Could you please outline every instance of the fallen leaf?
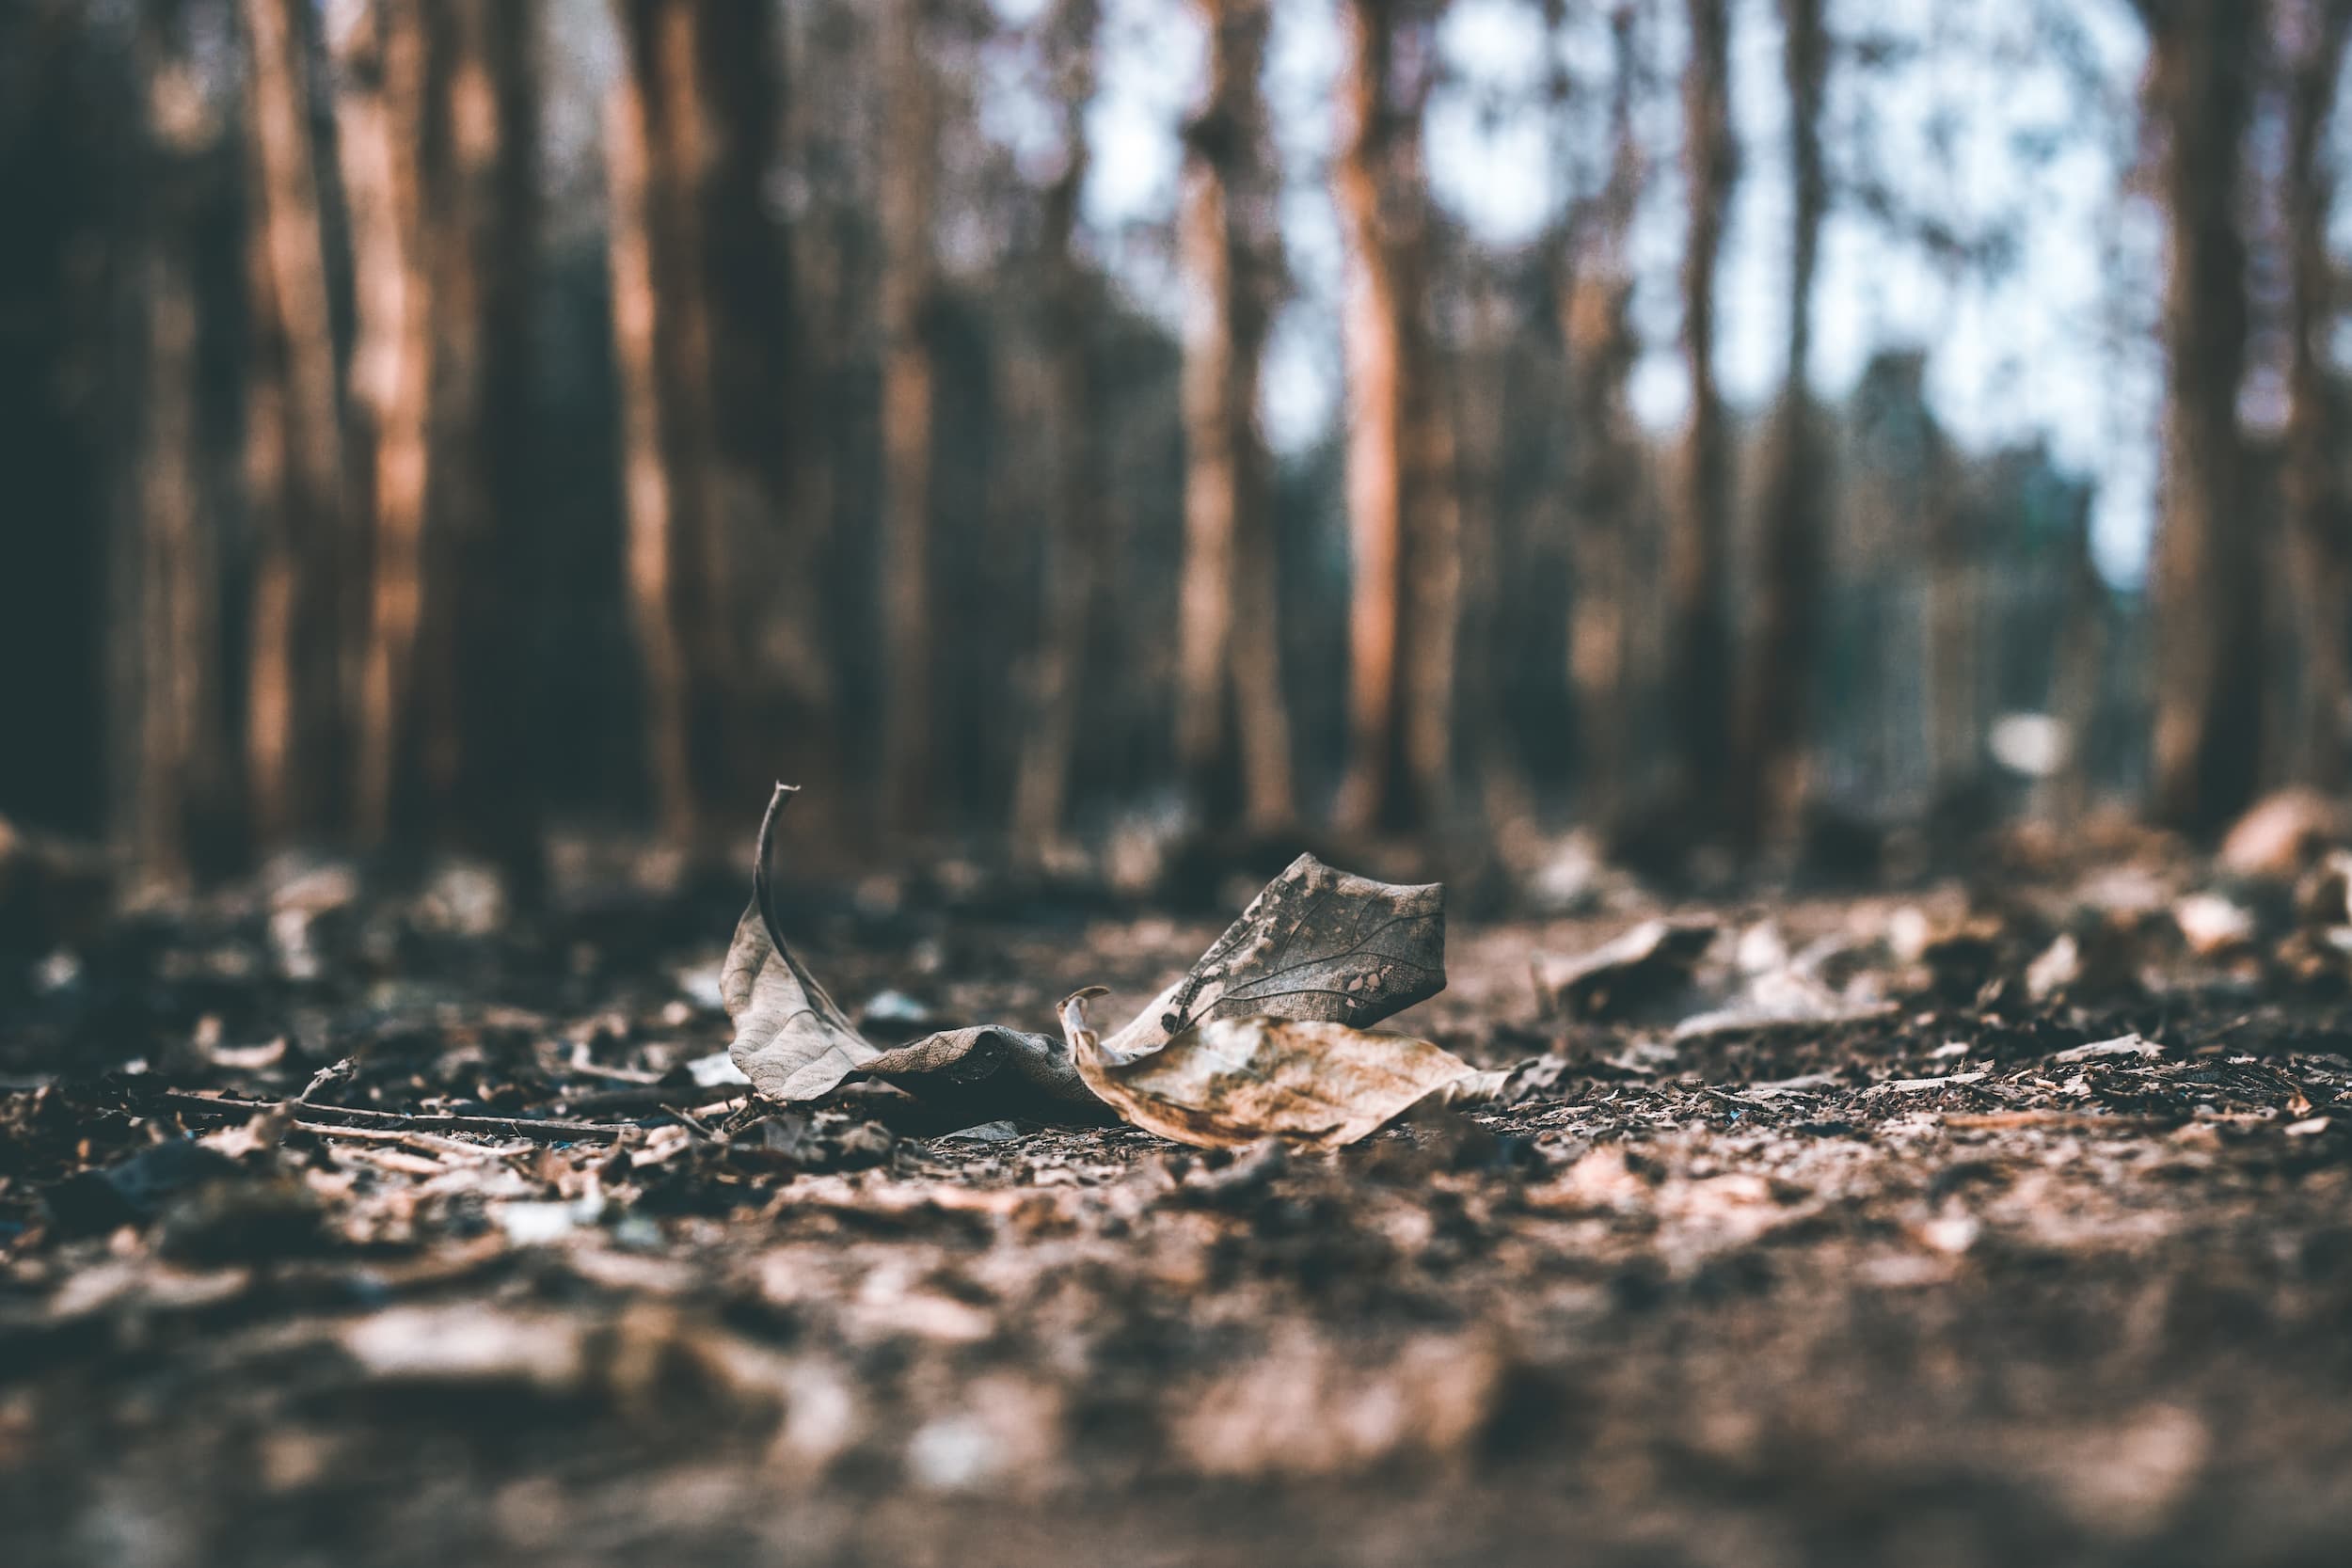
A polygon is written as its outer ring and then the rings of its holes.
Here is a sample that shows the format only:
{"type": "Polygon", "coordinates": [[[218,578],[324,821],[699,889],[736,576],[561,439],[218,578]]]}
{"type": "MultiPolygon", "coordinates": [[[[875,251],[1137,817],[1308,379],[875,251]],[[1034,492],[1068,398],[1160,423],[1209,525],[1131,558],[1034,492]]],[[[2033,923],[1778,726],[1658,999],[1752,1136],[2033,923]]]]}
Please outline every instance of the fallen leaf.
{"type": "Polygon", "coordinates": [[[1102,1040],[1085,1021],[1085,1005],[1100,989],[1078,991],[1062,1004],[1061,1018],[1080,1073],[1096,1095],[1132,1124],[1179,1142],[1210,1148],[1240,1146],[1272,1135],[1316,1148],[1336,1148],[1362,1138],[1451,1085],[1477,1075],[1467,1063],[1429,1042],[1401,1034],[1363,1030],[1334,1022],[1254,1016],[1208,1018],[1139,1055],[1128,1055],[1102,1040]]]}
{"type": "Polygon", "coordinates": [[[1251,1017],[1327,1022],[1359,1027],[1374,1023],[1444,990],[1444,916],[1442,885],[1391,885],[1335,870],[1310,855],[1302,855],[1263,891],[1198,962],[1106,1043],[1104,1049],[1115,1057],[1133,1058],[1153,1051],[1202,1021],[1251,1017]]]}
{"type": "MultiPolygon", "coordinates": [[[[779,784],[760,827],[752,902],[741,917],[721,976],[722,1000],[738,1029],[727,1057],[759,1094],[776,1102],[819,1100],[854,1075],[882,1080],[966,1121],[1008,1117],[1061,1123],[1101,1123],[1114,1117],[1073,1062],[1066,1040],[993,1024],[934,1033],[887,1051],[864,1036],[784,942],[772,895],[776,820],[791,787],[779,784]]],[[[1107,1049],[1124,1060],[1147,1054],[1200,1022],[1239,1017],[1324,1021],[1344,1025],[1369,1025],[1443,989],[1443,888],[1386,884],[1337,871],[1303,855],[1266,888],[1196,964],[1116,1037],[1107,1049]]]]}
{"type": "Polygon", "coordinates": [[[760,1094],[776,1101],[818,1099],[882,1053],[859,1033],[830,996],[789,952],[773,913],[771,866],[775,822],[783,803],[795,787],[778,784],[763,818],[755,854],[754,896],[739,922],[721,975],[722,1003],[738,1029],[728,1054],[760,1094]]]}
{"type": "Polygon", "coordinates": [[[991,1024],[934,1034],[871,1058],[861,1069],[866,1076],[883,1080],[921,1098],[984,1120],[1007,1117],[1057,1122],[1102,1123],[1113,1119],[1078,1072],[1066,1041],[1047,1036],[991,1024]]]}
{"type": "Polygon", "coordinates": [[[1639,925],[1600,947],[1576,958],[1538,957],[1532,974],[1539,996],[1548,1006],[1570,1017],[1597,1020],[1681,989],[1718,932],[1714,924],[1652,919],[1639,925]]]}
{"type": "Polygon", "coordinates": [[[2161,1056],[2164,1047],[2135,1034],[2107,1040],[2089,1043],[2058,1052],[2050,1058],[2055,1063],[2071,1064],[2123,1056],[2149,1058],[2161,1056]]]}
{"type": "Polygon", "coordinates": [[[2324,851],[2345,839],[2347,825],[2344,805],[2315,791],[2299,787],[2280,790],[2259,800],[2229,831],[2217,856],[2221,865],[2234,875],[2289,880],[2324,851]]]}
{"type": "Polygon", "coordinates": [[[2257,935],[2257,921],[2251,911],[2220,894],[2206,892],[2188,895],[2176,902],[2172,913],[2189,950],[2202,957],[2217,957],[2251,943],[2257,935]]]}

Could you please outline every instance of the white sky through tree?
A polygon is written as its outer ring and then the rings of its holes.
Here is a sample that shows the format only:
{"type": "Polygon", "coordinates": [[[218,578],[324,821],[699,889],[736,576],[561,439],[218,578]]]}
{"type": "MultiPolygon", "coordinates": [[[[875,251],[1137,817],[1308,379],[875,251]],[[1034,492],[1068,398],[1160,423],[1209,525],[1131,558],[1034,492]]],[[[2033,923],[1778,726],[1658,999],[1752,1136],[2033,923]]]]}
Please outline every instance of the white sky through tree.
{"type": "MultiPolygon", "coordinates": [[[[1827,135],[1834,175],[1868,165],[1901,204],[1963,233],[2006,221],[2017,248],[1998,276],[1978,276],[1840,198],[1826,222],[1818,291],[1814,385],[1826,398],[1843,395],[1878,347],[1919,346],[1931,351],[1930,394],[1946,425],[1970,449],[2042,437],[2061,466],[2096,481],[2095,550],[2111,579],[2133,582],[2143,573],[2153,507],[2160,361],[2153,341],[2161,244],[2155,213],[2129,188],[2142,39],[2120,0],[2066,8],[2087,50],[2075,70],[2041,45],[2033,0],[1851,0],[1831,6],[1833,29],[1848,43],[1866,31],[1895,57],[1834,68],[1827,135]]],[[[1565,196],[1541,103],[1548,49],[1535,0],[1454,0],[1441,40],[1451,74],[1427,120],[1429,166],[1438,198],[1481,240],[1501,248],[1536,242],[1565,196]]],[[[1279,0],[1267,81],[1289,183],[1283,216],[1295,293],[1270,343],[1265,412],[1271,438],[1293,451],[1327,432],[1340,396],[1336,311],[1341,266],[1338,227],[1324,178],[1335,126],[1329,93],[1343,41],[1332,0],[1279,0]]],[[[1760,409],[1779,384],[1785,327],[1786,113],[1776,8],[1768,0],[1735,0],[1734,89],[1744,166],[1724,259],[1719,372],[1725,394],[1746,412],[1760,409]]],[[[1164,0],[1108,0],[1089,217],[1099,236],[1162,222],[1173,207],[1179,161],[1176,129],[1199,87],[1202,45],[1191,8],[1164,0]]],[[[1688,392],[1675,351],[1680,200],[1673,82],[1682,48],[1678,7],[1657,5],[1648,53],[1662,83],[1642,119],[1655,171],[1637,234],[1644,281],[1636,310],[1646,351],[1632,388],[1641,417],[1661,430],[1679,420],[1688,392]]],[[[1172,312],[1175,280],[1128,245],[1104,248],[1141,301],[1172,312]]],[[[1604,40],[1596,35],[1571,47],[1588,75],[1601,63],[1604,40]]],[[[1038,0],[1001,0],[1009,17],[1029,13],[1038,0]]]]}
{"type": "MultiPolygon", "coordinates": [[[[2146,43],[2130,0],[1827,0],[1834,55],[1824,135],[1833,184],[1817,279],[1813,385],[1823,398],[1842,398],[1878,349],[1925,349],[1930,399],[1947,429],[1969,451],[2042,440],[2060,467],[2094,483],[2093,555],[2111,582],[2135,586],[2144,576],[2154,519],[2162,365],[2156,337],[2162,283],[2161,218],[2142,186],[2137,103],[2146,43]],[[1987,272],[1947,258],[1919,237],[1922,220],[1958,236],[2007,234],[2006,264],[1987,272]],[[1853,191],[1864,175],[1903,211],[1898,221],[1867,211],[1853,191]]],[[[1343,255],[1327,175],[1336,127],[1331,94],[1343,46],[1337,0],[1276,0],[1265,87],[1286,181],[1282,218],[1293,292],[1269,341],[1263,414],[1274,445],[1295,452],[1330,433],[1342,392],[1337,308],[1343,255]]],[[[1502,250],[1537,242],[1567,195],[1543,99],[1549,60],[1538,0],[1451,0],[1439,40],[1447,72],[1427,118],[1428,169],[1438,200],[1480,242],[1502,250]]],[[[1137,303],[1175,322],[1182,290],[1168,242],[1182,160],[1177,132],[1200,89],[1205,45],[1193,0],[1105,0],[1086,214],[1091,246],[1137,303]]],[[[1717,376],[1741,413],[1760,412],[1779,386],[1786,326],[1787,112],[1776,0],[1732,0],[1734,106],[1743,163],[1721,270],[1717,376]]],[[[1643,139],[1652,166],[1636,233],[1637,325],[1646,349],[1631,386],[1638,415],[1661,433],[1679,423],[1688,393],[1676,348],[1682,219],[1676,87],[1683,52],[1680,5],[1647,0],[1643,139]]],[[[1606,6],[1572,0],[1568,59],[1592,88],[1579,95],[1569,148],[1585,160],[1605,155],[1606,6]]],[[[986,130],[1010,144],[1051,152],[1051,118],[1017,69],[985,97],[986,130]]],[[[2258,324],[2245,407],[2250,426],[2275,431],[2280,413],[2258,324]]],[[[1035,21],[1049,0],[992,0],[1010,28],[1035,21]]],[[[2339,204],[2338,252],[2352,246],[2352,203],[2339,204]]]]}

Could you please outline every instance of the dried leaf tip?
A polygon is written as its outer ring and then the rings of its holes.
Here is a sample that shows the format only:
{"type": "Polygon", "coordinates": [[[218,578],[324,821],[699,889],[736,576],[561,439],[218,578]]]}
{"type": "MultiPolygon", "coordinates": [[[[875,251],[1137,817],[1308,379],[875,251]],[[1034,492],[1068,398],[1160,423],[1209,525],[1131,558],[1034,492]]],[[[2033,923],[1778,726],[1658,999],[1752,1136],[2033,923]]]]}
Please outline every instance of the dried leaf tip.
{"type": "Polygon", "coordinates": [[[1065,1038],[1074,1052],[1078,1050],[1081,1036],[1087,1037],[1090,1046],[1094,1042],[1094,1034],[1086,1018],[1087,1003],[1092,999],[1108,994],[1108,989],[1101,986],[1089,986],[1072,993],[1059,1004],[1057,1010],[1062,1025],[1065,1038]]]}
{"type": "Polygon", "coordinates": [[[785,946],[772,898],[772,880],[771,871],[776,822],[787,796],[797,793],[801,787],[777,782],[762,818],[755,845],[754,874],[754,902],[770,941],[780,949],[785,946]]]}

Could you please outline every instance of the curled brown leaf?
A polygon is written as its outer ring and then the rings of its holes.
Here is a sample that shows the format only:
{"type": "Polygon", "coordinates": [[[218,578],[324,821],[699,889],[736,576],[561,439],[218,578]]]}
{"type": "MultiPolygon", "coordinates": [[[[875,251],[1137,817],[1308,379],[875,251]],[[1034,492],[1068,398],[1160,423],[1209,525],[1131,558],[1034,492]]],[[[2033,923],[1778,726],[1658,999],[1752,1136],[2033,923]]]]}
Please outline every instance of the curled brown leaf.
{"type": "Polygon", "coordinates": [[[1079,1072],[1095,1094],[1135,1126],[1197,1147],[1235,1147],[1271,1136],[1314,1148],[1335,1148],[1359,1140],[1450,1085],[1486,1088],[1470,1065],[1428,1041],[1402,1034],[1359,1029],[1336,1022],[1252,1016],[1207,1018],[1140,1055],[1125,1053],[1102,1041],[1085,1020],[1086,1004],[1100,989],[1078,991],[1062,1004],[1061,1018],[1079,1072]]]}

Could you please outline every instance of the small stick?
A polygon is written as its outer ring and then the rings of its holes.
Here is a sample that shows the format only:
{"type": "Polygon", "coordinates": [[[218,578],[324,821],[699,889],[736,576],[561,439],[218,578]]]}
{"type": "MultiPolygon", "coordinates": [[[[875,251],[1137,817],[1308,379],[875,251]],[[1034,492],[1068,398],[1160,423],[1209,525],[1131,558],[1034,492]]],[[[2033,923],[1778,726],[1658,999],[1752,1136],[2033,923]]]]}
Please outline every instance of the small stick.
{"type": "MultiPolygon", "coordinates": [[[[631,1125],[453,1115],[397,1113],[304,1103],[300,1114],[306,1118],[414,1131],[464,1132],[500,1134],[543,1142],[613,1140],[638,1129],[631,1125]]],[[[156,1099],[173,1109],[231,1117],[273,1110],[282,1102],[208,1096],[185,1091],[166,1090],[156,1099]]]]}
{"type": "Polygon", "coordinates": [[[722,1141],[701,1121],[683,1106],[673,1105],[665,1108],[670,1115],[707,1141],[715,1143],[722,1141]]]}

